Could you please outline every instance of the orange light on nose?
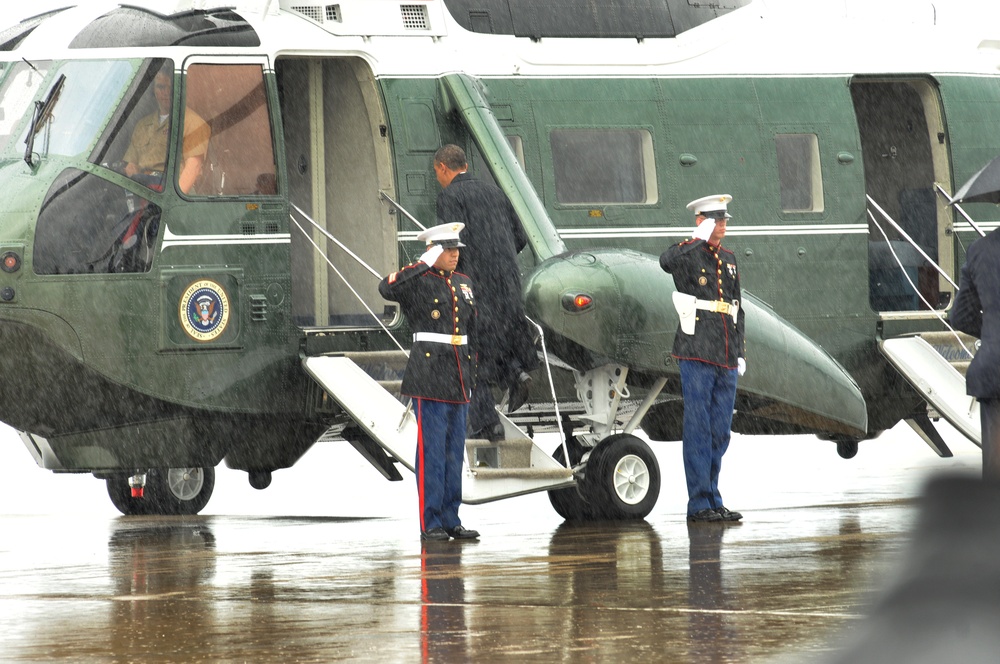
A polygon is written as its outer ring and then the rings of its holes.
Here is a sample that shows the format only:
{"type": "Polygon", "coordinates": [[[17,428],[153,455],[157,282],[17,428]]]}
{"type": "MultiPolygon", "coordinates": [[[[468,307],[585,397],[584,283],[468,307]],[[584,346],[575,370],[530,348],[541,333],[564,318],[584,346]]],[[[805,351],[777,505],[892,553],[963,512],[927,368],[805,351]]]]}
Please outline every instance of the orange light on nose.
{"type": "Polygon", "coordinates": [[[594,303],[593,297],[585,293],[565,293],[561,300],[563,308],[570,313],[578,313],[586,310],[592,307],[594,303]]]}

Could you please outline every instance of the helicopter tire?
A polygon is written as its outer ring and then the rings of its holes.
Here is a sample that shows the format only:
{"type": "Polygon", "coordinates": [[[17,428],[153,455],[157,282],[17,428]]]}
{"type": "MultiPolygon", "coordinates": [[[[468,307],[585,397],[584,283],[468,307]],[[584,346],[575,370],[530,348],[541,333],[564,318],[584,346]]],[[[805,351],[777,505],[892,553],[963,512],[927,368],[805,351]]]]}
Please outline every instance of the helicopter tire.
{"type": "Polygon", "coordinates": [[[838,455],[842,458],[847,459],[853,458],[857,455],[859,447],[859,441],[855,440],[840,440],[836,443],[838,455]]]}
{"type": "MultiPolygon", "coordinates": [[[[558,489],[552,489],[547,492],[551,504],[559,516],[568,521],[587,521],[599,518],[594,508],[585,499],[581,494],[579,486],[558,489]]],[[[574,439],[570,439],[567,445],[571,460],[571,465],[575,465],[580,462],[585,451],[583,447],[574,439]]],[[[560,464],[564,464],[565,458],[562,444],[551,454],[560,464]]]]}
{"type": "Polygon", "coordinates": [[[147,474],[144,498],[132,498],[127,475],[115,475],[106,480],[109,497],[117,509],[124,515],[191,515],[199,513],[207,504],[214,489],[215,471],[213,467],[192,467],[188,468],[162,468],[150,469],[147,474]]]}
{"type": "Polygon", "coordinates": [[[649,446],[636,436],[629,434],[615,434],[602,441],[592,452],[589,460],[585,479],[581,485],[581,490],[587,501],[597,513],[597,518],[609,520],[643,520],[652,510],[658,498],[661,479],[657,460],[649,446]]]}

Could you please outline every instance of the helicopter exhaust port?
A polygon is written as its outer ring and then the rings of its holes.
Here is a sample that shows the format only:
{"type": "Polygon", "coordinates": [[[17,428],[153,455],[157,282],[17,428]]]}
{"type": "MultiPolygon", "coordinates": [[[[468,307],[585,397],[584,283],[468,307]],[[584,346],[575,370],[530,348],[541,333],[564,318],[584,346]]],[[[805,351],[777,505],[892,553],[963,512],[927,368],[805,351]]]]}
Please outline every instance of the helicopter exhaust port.
{"type": "Polygon", "coordinates": [[[128,479],[128,484],[131,490],[131,498],[144,498],[144,491],[146,483],[146,473],[136,473],[128,479]]]}

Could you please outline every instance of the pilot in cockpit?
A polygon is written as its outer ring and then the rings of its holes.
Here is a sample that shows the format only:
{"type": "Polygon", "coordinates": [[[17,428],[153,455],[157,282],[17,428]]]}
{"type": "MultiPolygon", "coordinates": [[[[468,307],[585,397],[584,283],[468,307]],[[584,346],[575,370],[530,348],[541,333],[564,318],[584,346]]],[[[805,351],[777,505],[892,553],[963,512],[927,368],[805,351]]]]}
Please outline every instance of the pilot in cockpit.
{"type": "MultiPolygon", "coordinates": [[[[129,146],[123,157],[125,174],[158,189],[162,187],[170,136],[172,88],[173,81],[171,64],[166,64],[157,74],[154,81],[154,94],[157,104],[157,111],[139,120],[133,131],[129,146]]],[[[190,108],[186,108],[184,116],[184,136],[182,152],[182,161],[177,185],[182,193],[190,193],[201,172],[207,151],[211,131],[207,123],[190,108]]]]}

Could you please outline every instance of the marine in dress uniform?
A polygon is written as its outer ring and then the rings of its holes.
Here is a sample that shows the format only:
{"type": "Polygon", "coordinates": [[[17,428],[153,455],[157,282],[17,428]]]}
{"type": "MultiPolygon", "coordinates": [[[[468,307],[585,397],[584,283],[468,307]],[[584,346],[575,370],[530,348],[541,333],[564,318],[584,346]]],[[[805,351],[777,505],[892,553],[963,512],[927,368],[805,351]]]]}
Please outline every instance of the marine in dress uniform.
{"type": "Polygon", "coordinates": [[[960,287],[949,318],[954,327],[982,340],[980,346],[968,369],[966,377],[967,393],[979,399],[981,418],[981,435],[984,479],[1000,480],[1000,232],[994,230],[970,245],[960,276],[960,287]]]}
{"type": "Polygon", "coordinates": [[[475,379],[476,359],[472,344],[475,332],[477,311],[471,280],[463,274],[454,271],[458,260],[462,224],[444,224],[424,230],[417,238],[427,243],[427,250],[420,259],[383,279],[379,285],[379,292],[385,299],[399,303],[413,331],[413,343],[402,381],[401,393],[413,399],[418,429],[417,450],[415,466],[419,501],[421,536],[422,540],[476,539],[479,532],[462,527],[458,514],[462,496],[462,477],[467,413],[475,379]]]}
{"type": "Polygon", "coordinates": [[[734,254],[720,246],[730,216],[726,209],[733,196],[727,195],[708,196],[693,201],[686,206],[695,213],[697,228],[692,238],[670,247],[660,257],[661,268],[673,276],[676,291],[675,302],[681,322],[677,331],[672,354],[679,362],[684,406],[683,439],[683,457],[689,497],[687,512],[690,521],[739,521],[743,516],[725,507],[717,486],[722,457],[729,446],[738,375],[745,372],[744,313],[741,303],[739,272],[734,254]]]}

